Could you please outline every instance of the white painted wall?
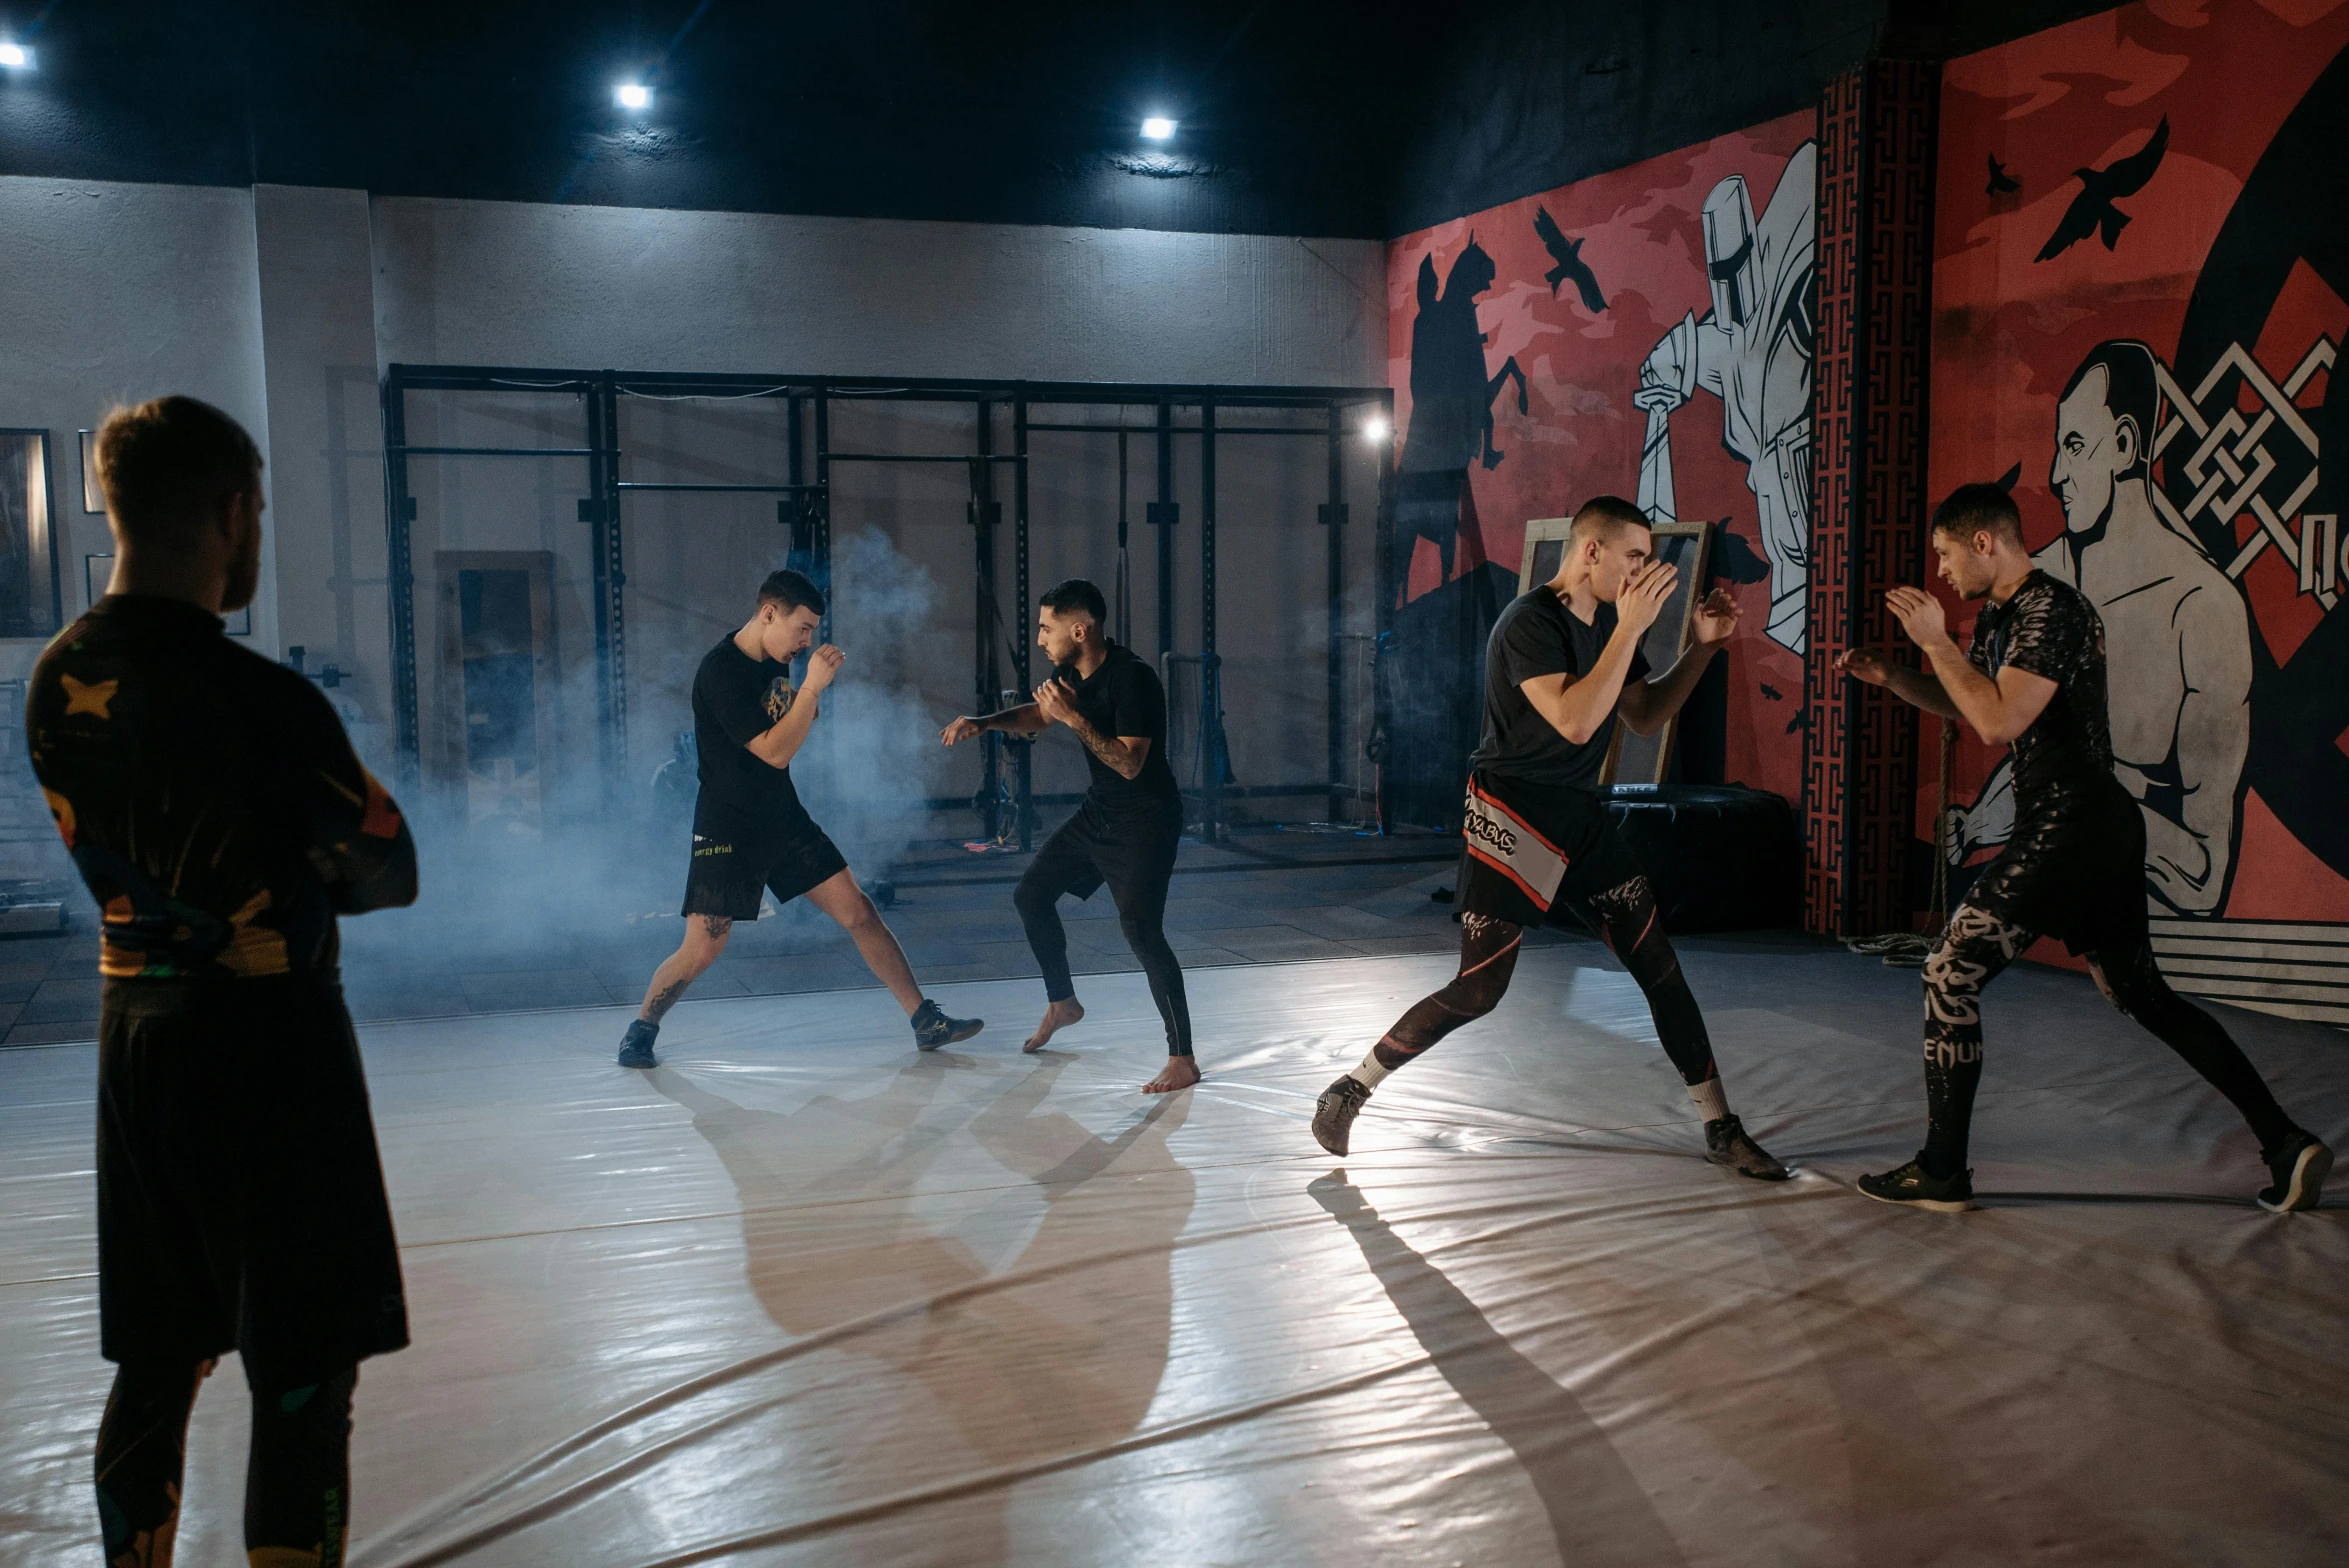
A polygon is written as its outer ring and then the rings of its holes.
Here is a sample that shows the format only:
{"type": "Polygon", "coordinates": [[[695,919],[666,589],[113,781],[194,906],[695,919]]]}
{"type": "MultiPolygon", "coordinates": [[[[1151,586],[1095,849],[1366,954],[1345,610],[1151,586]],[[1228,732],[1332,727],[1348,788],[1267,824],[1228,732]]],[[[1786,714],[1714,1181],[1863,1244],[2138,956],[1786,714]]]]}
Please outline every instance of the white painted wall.
{"type": "MultiPolygon", "coordinates": [[[[60,527],[63,615],[68,621],[85,609],[83,557],[112,549],[103,518],[82,511],[77,430],[94,427],[111,405],[175,390],[215,403],[246,424],[266,454],[269,450],[252,193],[245,191],[0,176],[0,403],[0,426],[48,429],[51,439],[52,497],[60,527]]],[[[40,649],[40,639],[0,639],[0,678],[21,678],[40,649]]],[[[275,649],[267,575],[254,619],[255,646],[275,649]]]]}
{"type": "MultiPolygon", "coordinates": [[[[274,186],[248,191],[0,178],[0,423],[51,430],[57,510],[68,527],[63,615],[83,610],[82,555],[107,548],[102,518],[80,513],[75,435],[113,404],[179,390],[215,402],[247,424],[268,454],[272,534],[252,640],[272,656],[295,644],[352,676],[337,692],[374,762],[387,762],[390,687],[375,377],[388,362],[1120,381],[1378,386],[1385,371],[1384,255],[1377,242],[903,222],[431,200],[274,186]]],[[[1320,444],[1231,442],[1225,460],[1221,602],[1236,755],[1247,783],[1319,776],[1320,444]]],[[[714,583],[766,569],[772,502],[704,519],[705,502],[643,500],[630,532],[635,771],[648,771],[682,716],[680,679],[743,594],[713,607],[714,583]]],[[[428,605],[434,548],[556,549],[566,663],[590,650],[577,465],[419,463],[416,467],[419,646],[428,709],[437,649],[428,605]]],[[[841,473],[836,529],[877,528],[936,580],[936,608],[910,679],[941,716],[970,701],[971,581],[959,500],[929,493],[960,470],[841,473]]],[[[1039,445],[1035,587],[1078,570],[1108,581],[1114,522],[1114,443],[1039,445]]],[[[706,404],[626,417],[630,452],[675,478],[725,478],[778,457],[706,404]]],[[[559,410],[458,410],[423,412],[411,439],[576,442],[559,410]]],[[[1177,648],[1196,645],[1196,448],[1182,441],[1177,648]]],[[[1152,448],[1134,442],[1137,641],[1151,648],[1152,546],[1139,520],[1152,448]]],[[[1368,579],[1376,457],[1366,450],[1349,477],[1357,510],[1351,578],[1368,579]]],[[[1074,758],[1044,761],[1041,788],[1076,785],[1074,758]]],[[[38,648],[0,644],[0,678],[23,671],[38,648]]],[[[938,787],[967,790],[976,761],[957,755],[938,787]]]]}
{"type": "Polygon", "coordinates": [[[1381,385],[1386,365],[1383,245],[1374,241],[937,223],[379,197],[374,204],[380,354],[386,362],[504,364],[566,367],[1089,380],[1381,385]]]}

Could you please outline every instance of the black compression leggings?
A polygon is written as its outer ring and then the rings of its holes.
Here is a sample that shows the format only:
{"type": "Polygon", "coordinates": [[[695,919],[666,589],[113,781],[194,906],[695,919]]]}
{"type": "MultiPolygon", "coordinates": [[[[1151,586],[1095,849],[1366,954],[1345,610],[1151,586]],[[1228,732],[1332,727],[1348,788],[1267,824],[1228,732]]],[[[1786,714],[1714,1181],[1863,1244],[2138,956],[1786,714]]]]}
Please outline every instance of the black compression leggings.
{"type": "MultiPolygon", "coordinates": [[[[1586,901],[1591,922],[1622,961],[1646,997],[1664,1050],[1689,1086],[1704,1083],[1717,1075],[1705,1023],[1664,931],[1646,878],[1635,877],[1586,901]]],[[[1376,1060],[1390,1071],[1408,1062],[1461,1025],[1490,1013],[1507,989],[1521,945],[1523,928],[1513,923],[1464,912],[1460,969],[1452,981],[1408,1010],[1374,1049],[1376,1060]]]]}
{"type": "MultiPolygon", "coordinates": [[[[1170,1056],[1190,1057],[1193,1053],[1186,992],[1180,967],[1164,933],[1163,917],[1171,866],[1167,873],[1132,882],[1113,880],[1108,883],[1125,941],[1141,964],[1165,1027],[1170,1056]]],[[[1065,929],[1055,906],[1062,893],[1073,890],[1041,854],[1016,886],[1013,900],[1046,985],[1048,1001],[1072,999],[1075,992],[1068,961],[1065,929]]]]}
{"type": "MultiPolygon", "coordinates": [[[[1982,989],[2035,939],[2032,932],[1963,903],[1923,968],[1925,1003],[1924,1062],[1930,1118],[1927,1143],[1920,1158],[1929,1174],[1942,1179],[1966,1168],[1972,1106],[1981,1076],[1982,1040],[1979,1000],[1982,989]]],[[[2237,1107],[2265,1151],[2278,1145],[2294,1128],[2253,1066],[2218,1021],[2171,989],[2147,944],[2088,953],[2091,975],[2108,1000],[2163,1041],[2237,1107]]]]}
{"type": "MultiPolygon", "coordinates": [[[[290,1389],[254,1389],[244,1525],[246,1551],[257,1559],[267,1551],[272,1568],[337,1568],[342,1562],[348,1523],[348,1443],[356,1366],[320,1382],[290,1389]]],[[[119,1367],[101,1425],[94,1465],[106,1563],[112,1568],[169,1568],[179,1515],[187,1426],[199,1386],[214,1363],[119,1367]]]]}

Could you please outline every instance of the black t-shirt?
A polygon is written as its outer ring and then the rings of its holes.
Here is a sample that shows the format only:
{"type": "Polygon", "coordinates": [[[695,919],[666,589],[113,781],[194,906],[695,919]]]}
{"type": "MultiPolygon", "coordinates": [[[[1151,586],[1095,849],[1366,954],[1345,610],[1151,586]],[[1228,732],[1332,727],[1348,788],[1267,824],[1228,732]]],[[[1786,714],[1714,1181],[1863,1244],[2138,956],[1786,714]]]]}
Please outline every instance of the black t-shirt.
{"type": "Polygon", "coordinates": [[[416,893],[415,849],[398,807],[356,758],[331,705],[310,681],[227,640],[220,619],[191,603],[155,597],[108,595],[46,648],[29,682],[27,726],[32,764],[61,837],[102,913],[100,968],[112,980],[333,973],[339,956],[335,915],[408,903],[416,893]]]}
{"type": "MultiPolygon", "coordinates": [[[[1516,599],[1500,616],[1489,639],[1482,739],[1472,758],[1472,767],[1538,784],[1596,791],[1616,721],[1612,710],[1586,743],[1573,744],[1535,708],[1521,689],[1521,682],[1540,676],[1564,673],[1580,679],[1596,664],[1618,625],[1615,605],[1599,604],[1593,622],[1583,623],[1548,586],[1540,586],[1516,599]]],[[[1624,684],[1646,677],[1651,666],[1636,648],[1624,684]]]]}
{"type": "Polygon", "coordinates": [[[786,664],[744,654],[730,634],[709,651],[698,668],[692,692],[700,787],[693,828],[696,836],[752,846],[770,846],[808,820],[787,767],[773,767],[748,750],[748,743],[769,730],[790,711],[797,693],[786,664]]]}
{"type": "Polygon", "coordinates": [[[2041,571],[2033,571],[2004,604],[1987,603],[1976,620],[1968,652],[1969,662],[1995,681],[2001,669],[2012,666],[2055,682],[2058,688],[2036,720],[2010,744],[2010,758],[2017,816],[2025,817],[2069,798],[2116,789],[2110,738],[2104,629],[2095,608],[2082,593],[2041,571]]]}
{"type": "Polygon", "coordinates": [[[1133,779],[1126,779],[1087,749],[1086,755],[1091,774],[1089,798],[1108,804],[1179,799],[1179,789],[1166,756],[1166,700],[1160,679],[1147,662],[1122,645],[1110,643],[1105,658],[1090,677],[1079,678],[1074,665],[1061,668],[1054,677],[1073,689],[1073,706],[1088,725],[1105,738],[1146,737],[1152,744],[1141,769],[1133,779]]]}

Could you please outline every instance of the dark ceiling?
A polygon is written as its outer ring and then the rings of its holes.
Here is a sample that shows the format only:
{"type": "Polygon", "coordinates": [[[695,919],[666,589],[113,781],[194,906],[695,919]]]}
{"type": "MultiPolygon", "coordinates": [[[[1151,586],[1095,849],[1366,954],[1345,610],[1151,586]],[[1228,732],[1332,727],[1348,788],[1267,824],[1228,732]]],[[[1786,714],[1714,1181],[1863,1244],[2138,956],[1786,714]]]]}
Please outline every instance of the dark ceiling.
{"type": "Polygon", "coordinates": [[[0,74],[0,173],[216,185],[282,183],[507,200],[1381,238],[1804,107],[1827,74],[1866,53],[1956,54],[2102,7],[2073,0],[1562,0],[1474,5],[1388,0],[999,0],[994,4],[891,0],[821,6],[728,0],[211,4],[8,0],[0,33],[35,49],[35,70],[0,74]],[[612,88],[626,77],[654,87],[648,114],[616,108],[612,88]],[[1182,122],[1163,150],[1137,135],[1150,111],[1182,122]]]}

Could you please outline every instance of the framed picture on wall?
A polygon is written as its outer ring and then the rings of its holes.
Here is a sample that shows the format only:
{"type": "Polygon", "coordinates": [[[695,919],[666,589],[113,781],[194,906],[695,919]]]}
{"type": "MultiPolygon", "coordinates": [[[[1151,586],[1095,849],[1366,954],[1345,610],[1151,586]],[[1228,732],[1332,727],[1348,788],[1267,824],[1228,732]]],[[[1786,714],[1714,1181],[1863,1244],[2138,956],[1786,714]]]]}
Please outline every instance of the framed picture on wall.
{"type": "MultiPolygon", "coordinates": [[[[1709,563],[1710,523],[1697,521],[1659,524],[1653,527],[1654,556],[1679,568],[1674,591],[1642,645],[1642,651],[1653,671],[1668,669],[1685,646],[1697,596],[1709,563]]],[[[1640,736],[1618,723],[1601,776],[1604,784],[1661,784],[1668,774],[1678,716],[1653,736],[1640,736]]],[[[1538,519],[1527,523],[1519,576],[1520,594],[1557,575],[1571,531],[1571,518],[1538,519]]]]}
{"type": "MultiPolygon", "coordinates": [[[[85,555],[85,607],[94,606],[107,591],[115,558],[111,553],[85,555]]],[[[248,637],[251,633],[251,610],[248,606],[224,616],[226,635],[248,637]]]]}
{"type": "Polygon", "coordinates": [[[82,508],[85,513],[102,514],[105,509],[102,489],[99,480],[96,458],[96,431],[84,429],[78,432],[82,481],[82,508]]]}
{"type": "Polygon", "coordinates": [[[46,637],[58,629],[61,601],[50,474],[49,434],[46,430],[0,429],[0,637],[46,637]]]}

